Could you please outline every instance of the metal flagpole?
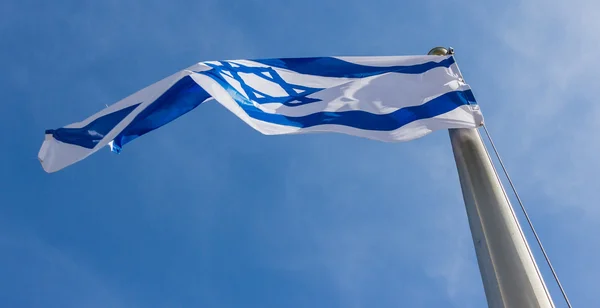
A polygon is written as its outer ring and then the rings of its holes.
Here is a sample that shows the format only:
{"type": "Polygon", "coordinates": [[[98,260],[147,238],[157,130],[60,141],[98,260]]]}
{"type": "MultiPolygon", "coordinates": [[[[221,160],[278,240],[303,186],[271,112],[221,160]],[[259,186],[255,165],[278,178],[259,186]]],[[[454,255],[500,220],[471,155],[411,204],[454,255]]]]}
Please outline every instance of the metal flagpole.
{"type": "MultiPolygon", "coordinates": [[[[477,129],[450,129],[449,133],[473,241],[488,305],[491,308],[499,307],[504,308],[554,307],[554,304],[546,286],[508,198],[477,129]]],[[[430,55],[447,55],[452,53],[451,49],[436,47],[429,52],[430,55]]]]}

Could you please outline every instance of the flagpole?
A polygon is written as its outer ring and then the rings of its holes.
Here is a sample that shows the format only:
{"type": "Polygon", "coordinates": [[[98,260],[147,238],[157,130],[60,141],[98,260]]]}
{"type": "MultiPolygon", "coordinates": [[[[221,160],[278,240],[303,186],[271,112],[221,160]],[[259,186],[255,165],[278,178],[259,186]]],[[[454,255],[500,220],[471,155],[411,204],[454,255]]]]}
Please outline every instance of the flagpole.
{"type": "MultiPolygon", "coordinates": [[[[488,306],[492,308],[523,307],[555,307],[553,302],[504,189],[495,170],[478,130],[474,129],[450,129],[449,133],[471,232],[488,306]]],[[[428,54],[441,56],[454,53],[450,49],[435,47],[428,54]]]]}

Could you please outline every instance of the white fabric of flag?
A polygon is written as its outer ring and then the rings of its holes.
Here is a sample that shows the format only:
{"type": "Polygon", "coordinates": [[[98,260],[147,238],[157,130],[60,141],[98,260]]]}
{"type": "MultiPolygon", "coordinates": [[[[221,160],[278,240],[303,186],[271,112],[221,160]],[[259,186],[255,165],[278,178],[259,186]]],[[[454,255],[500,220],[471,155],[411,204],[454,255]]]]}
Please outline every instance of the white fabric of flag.
{"type": "Polygon", "coordinates": [[[483,118],[469,85],[464,82],[454,58],[449,56],[328,57],[214,61],[201,62],[176,73],[129,96],[82,121],[56,129],[47,130],[38,157],[46,172],[55,172],[83,159],[107,145],[115,152],[119,152],[126,143],[166,124],[206,102],[215,100],[257,131],[269,135],[317,132],[336,132],[388,142],[407,141],[421,137],[435,130],[455,128],[475,128],[483,124],[483,118]]]}

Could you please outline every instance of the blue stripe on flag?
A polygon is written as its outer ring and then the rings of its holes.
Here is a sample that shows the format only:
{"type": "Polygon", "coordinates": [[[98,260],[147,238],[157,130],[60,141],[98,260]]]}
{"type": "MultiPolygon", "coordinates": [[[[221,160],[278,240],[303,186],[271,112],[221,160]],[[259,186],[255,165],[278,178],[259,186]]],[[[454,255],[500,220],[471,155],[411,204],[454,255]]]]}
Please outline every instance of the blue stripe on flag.
{"type": "Polygon", "coordinates": [[[295,58],[273,59],[263,59],[251,60],[269,66],[290,70],[299,73],[327,77],[350,78],[362,78],[390,72],[409,74],[421,74],[436,67],[449,67],[456,62],[453,56],[438,62],[432,61],[416,65],[400,66],[388,66],[380,67],[357,64],[331,57],[314,57],[310,58],[295,58]]]}
{"type": "Polygon", "coordinates": [[[264,112],[255,107],[244,104],[240,104],[250,117],[259,120],[276,124],[304,128],[316,126],[324,124],[331,124],[347,126],[365,130],[382,131],[391,131],[399,128],[414,121],[430,118],[440,115],[453,110],[463,105],[468,105],[474,103],[474,98],[471,90],[446,93],[422,105],[408,107],[402,108],[394,112],[387,114],[373,114],[368,112],[357,110],[341,112],[321,112],[299,117],[293,117],[267,113],[264,112]]]}
{"type": "Polygon", "coordinates": [[[136,108],[141,104],[136,104],[125,108],[103,116],[94,120],[87,125],[81,128],[62,128],[51,130],[46,130],[45,134],[50,134],[57,140],[66,143],[78,145],[90,149],[94,148],[98,142],[116,126],[120,122],[136,108]]]}
{"type": "MultiPolygon", "coordinates": [[[[176,83],[157,99],[140,112],[126,128],[114,138],[113,151],[118,152],[121,150],[122,146],[138,137],[143,135],[170,122],[198,106],[210,96],[206,91],[193,81],[192,77],[186,76],[176,83]]],[[[80,128],[61,128],[54,130],[47,130],[46,134],[52,134],[55,139],[59,141],[84,147],[90,149],[94,148],[99,141],[107,134],[132,111],[141,104],[137,104],[103,116],[96,119],[84,127],[80,128]]]]}
{"type": "Polygon", "coordinates": [[[120,152],[122,146],[143,135],[172,121],[195,108],[211,96],[190,77],[186,76],[181,79],[170,88],[156,100],[136,116],[134,120],[114,139],[113,147],[113,151],[120,152]]]}
{"type": "Polygon", "coordinates": [[[244,111],[252,118],[266,122],[280,125],[304,128],[325,124],[331,124],[348,126],[366,130],[383,131],[391,131],[399,128],[414,121],[434,117],[455,109],[463,105],[475,105],[476,101],[471,90],[448,92],[422,105],[408,107],[402,108],[394,112],[387,114],[373,114],[365,111],[357,110],[338,112],[320,112],[298,117],[287,116],[279,114],[266,113],[254,106],[253,102],[239,92],[222,78],[218,72],[214,70],[198,72],[210,77],[221,85],[244,111]]]}

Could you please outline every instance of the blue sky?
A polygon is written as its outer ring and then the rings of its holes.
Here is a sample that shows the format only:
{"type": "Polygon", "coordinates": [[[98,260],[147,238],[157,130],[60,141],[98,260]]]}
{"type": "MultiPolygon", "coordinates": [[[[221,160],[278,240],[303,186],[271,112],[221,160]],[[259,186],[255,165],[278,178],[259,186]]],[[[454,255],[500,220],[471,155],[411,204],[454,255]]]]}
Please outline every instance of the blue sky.
{"type": "MultiPolygon", "coordinates": [[[[0,2],[0,74],[2,150],[0,159],[0,302],[3,307],[478,307],[486,305],[447,133],[441,131],[409,143],[388,144],[342,135],[262,136],[217,104],[205,104],[176,121],[127,145],[119,156],[106,149],[56,174],[45,174],[36,158],[44,130],[75,122],[164,77],[197,62],[222,59],[346,55],[421,55],[436,45],[453,46],[462,71],[480,103],[489,128],[575,307],[590,307],[598,302],[600,211],[598,194],[600,108],[596,101],[600,18],[600,4],[592,0],[549,2],[540,0],[476,2],[458,1],[168,1],[5,1],[0,2]]],[[[538,261],[558,307],[564,305],[537,248],[538,261]]]]}

